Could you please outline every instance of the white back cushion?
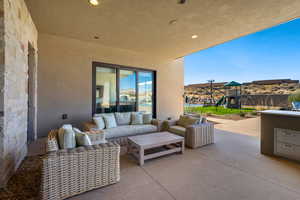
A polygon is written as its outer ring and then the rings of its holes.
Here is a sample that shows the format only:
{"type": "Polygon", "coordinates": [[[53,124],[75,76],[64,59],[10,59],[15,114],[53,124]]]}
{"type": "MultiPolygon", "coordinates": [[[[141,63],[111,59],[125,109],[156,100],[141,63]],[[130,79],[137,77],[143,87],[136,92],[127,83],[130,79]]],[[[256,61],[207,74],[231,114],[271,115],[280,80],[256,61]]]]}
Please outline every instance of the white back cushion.
{"type": "Polygon", "coordinates": [[[105,121],[105,126],[107,129],[112,128],[118,127],[117,126],[116,120],[114,114],[105,114],[104,116],[103,114],[104,123],[105,121]]]}
{"type": "Polygon", "coordinates": [[[139,113],[132,113],[132,117],[131,124],[134,125],[139,125],[143,124],[143,114],[139,113]]]}
{"type": "Polygon", "coordinates": [[[75,148],[76,146],[75,133],[72,128],[72,125],[64,125],[59,129],[58,134],[58,139],[59,145],[61,149],[75,148]]]}
{"type": "Polygon", "coordinates": [[[131,121],[131,113],[129,112],[116,112],[115,114],[116,120],[118,125],[129,125],[131,121]]]}
{"type": "Polygon", "coordinates": [[[97,127],[97,129],[102,130],[105,128],[105,123],[102,116],[97,116],[99,117],[93,117],[93,120],[97,127]]]}

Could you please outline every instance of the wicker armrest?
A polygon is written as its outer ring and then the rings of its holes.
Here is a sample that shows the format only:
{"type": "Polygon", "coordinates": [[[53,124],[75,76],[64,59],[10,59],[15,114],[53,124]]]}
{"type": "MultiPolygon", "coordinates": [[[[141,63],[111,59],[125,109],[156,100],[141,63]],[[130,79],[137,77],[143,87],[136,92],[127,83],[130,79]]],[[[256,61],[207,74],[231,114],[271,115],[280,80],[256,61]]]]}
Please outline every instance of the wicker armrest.
{"type": "Polygon", "coordinates": [[[207,123],[196,124],[187,126],[186,129],[187,133],[193,133],[197,131],[197,129],[202,130],[203,128],[207,128],[215,126],[211,123],[205,122],[207,123]]]}
{"type": "Polygon", "coordinates": [[[97,128],[97,125],[92,121],[88,122],[83,123],[83,127],[84,131],[90,131],[97,128]]]}
{"type": "Polygon", "coordinates": [[[187,128],[199,128],[200,127],[214,125],[212,123],[206,122],[205,123],[197,124],[189,125],[185,127],[187,128]]]}
{"type": "Polygon", "coordinates": [[[41,195],[41,200],[52,199],[64,199],[87,191],[108,185],[118,182],[120,179],[120,146],[116,143],[107,143],[105,144],[95,145],[64,150],[60,150],[47,153],[42,160],[41,195]]]}
{"type": "Polygon", "coordinates": [[[157,126],[158,131],[161,131],[162,129],[162,127],[163,121],[157,119],[153,119],[151,122],[151,124],[157,126]]]}

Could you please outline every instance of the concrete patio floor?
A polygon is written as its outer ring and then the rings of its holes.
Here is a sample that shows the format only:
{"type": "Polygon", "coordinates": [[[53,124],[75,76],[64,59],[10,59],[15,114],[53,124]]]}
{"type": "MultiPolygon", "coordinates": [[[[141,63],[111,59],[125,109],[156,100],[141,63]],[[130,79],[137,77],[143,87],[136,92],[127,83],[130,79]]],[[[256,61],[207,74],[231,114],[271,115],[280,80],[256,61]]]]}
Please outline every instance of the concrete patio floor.
{"type": "Polygon", "coordinates": [[[94,199],[113,200],[197,200],[293,200],[300,199],[300,164],[282,159],[268,157],[260,154],[259,149],[259,140],[254,137],[216,130],[216,144],[193,150],[187,148],[183,155],[178,154],[147,161],[143,167],[138,166],[134,160],[129,156],[125,155],[121,156],[121,182],[107,187],[95,190],[70,198],[70,200],[90,200],[94,199]]]}
{"type": "Polygon", "coordinates": [[[216,125],[215,123],[215,128],[222,130],[240,134],[252,136],[260,138],[260,117],[251,118],[240,120],[235,120],[223,119],[211,117],[207,117],[208,120],[214,122],[218,123],[216,125]]]}

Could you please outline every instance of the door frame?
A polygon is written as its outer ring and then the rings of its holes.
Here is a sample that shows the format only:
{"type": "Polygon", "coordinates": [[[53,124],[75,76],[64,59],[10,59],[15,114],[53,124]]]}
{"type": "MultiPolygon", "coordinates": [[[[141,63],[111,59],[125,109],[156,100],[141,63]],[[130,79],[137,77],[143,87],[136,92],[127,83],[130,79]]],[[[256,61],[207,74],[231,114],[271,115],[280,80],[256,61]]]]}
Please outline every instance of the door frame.
{"type": "Polygon", "coordinates": [[[27,142],[29,143],[33,141],[37,140],[37,52],[36,50],[31,43],[28,43],[28,57],[27,55],[28,61],[27,60],[28,65],[28,69],[27,90],[28,97],[27,101],[28,103],[27,106],[27,142]]]}

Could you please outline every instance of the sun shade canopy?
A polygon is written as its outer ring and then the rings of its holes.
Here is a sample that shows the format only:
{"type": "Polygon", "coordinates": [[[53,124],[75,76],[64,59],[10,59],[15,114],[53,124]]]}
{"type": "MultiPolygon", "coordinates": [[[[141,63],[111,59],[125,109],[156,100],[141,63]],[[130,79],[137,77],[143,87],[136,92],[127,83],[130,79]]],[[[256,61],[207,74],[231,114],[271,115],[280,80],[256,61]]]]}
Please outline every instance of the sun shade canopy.
{"type": "Polygon", "coordinates": [[[223,85],[227,87],[235,86],[239,86],[243,85],[239,83],[234,81],[230,81],[232,82],[229,82],[223,85]]]}

